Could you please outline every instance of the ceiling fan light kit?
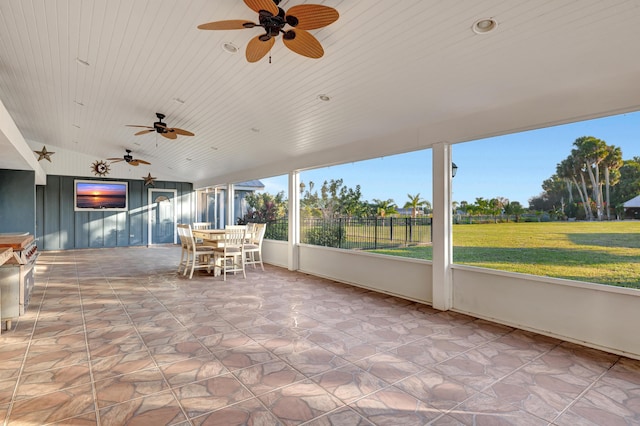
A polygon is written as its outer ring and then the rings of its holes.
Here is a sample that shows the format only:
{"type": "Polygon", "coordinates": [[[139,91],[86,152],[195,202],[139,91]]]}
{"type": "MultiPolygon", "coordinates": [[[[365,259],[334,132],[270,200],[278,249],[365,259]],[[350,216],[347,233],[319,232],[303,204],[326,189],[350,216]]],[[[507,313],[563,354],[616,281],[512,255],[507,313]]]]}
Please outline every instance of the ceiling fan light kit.
{"type": "Polygon", "coordinates": [[[318,59],[324,55],[324,51],[320,43],[308,30],[318,29],[329,25],[339,18],[338,12],[333,8],[324,5],[306,4],[293,6],[286,12],[278,6],[281,0],[243,0],[250,9],[258,13],[258,23],[242,20],[234,20],[216,21],[199,25],[197,29],[206,30],[225,30],[248,29],[256,27],[264,28],[265,33],[252,38],[247,45],[245,55],[248,62],[256,62],[263,58],[272,48],[278,35],[282,34],[282,39],[285,46],[294,52],[306,57],[318,59]],[[285,30],[285,25],[292,28],[285,30]]]}

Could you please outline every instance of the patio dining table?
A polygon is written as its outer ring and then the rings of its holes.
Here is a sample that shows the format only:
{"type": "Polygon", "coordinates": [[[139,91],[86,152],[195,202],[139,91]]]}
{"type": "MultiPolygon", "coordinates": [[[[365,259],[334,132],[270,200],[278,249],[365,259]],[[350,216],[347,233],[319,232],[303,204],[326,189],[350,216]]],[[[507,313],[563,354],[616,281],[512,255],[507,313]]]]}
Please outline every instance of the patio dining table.
{"type": "Polygon", "coordinates": [[[192,232],[195,238],[201,239],[205,245],[218,246],[218,242],[224,238],[225,229],[199,229],[198,230],[194,229],[192,232]]]}
{"type": "MultiPolygon", "coordinates": [[[[192,232],[194,237],[202,240],[202,244],[208,246],[217,247],[221,246],[220,242],[224,239],[225,233],[225,229],[193,229],[192,232]]],[[[219,267],[214,267],[214,276],[220,276],[220,271],[219,267]]]]}

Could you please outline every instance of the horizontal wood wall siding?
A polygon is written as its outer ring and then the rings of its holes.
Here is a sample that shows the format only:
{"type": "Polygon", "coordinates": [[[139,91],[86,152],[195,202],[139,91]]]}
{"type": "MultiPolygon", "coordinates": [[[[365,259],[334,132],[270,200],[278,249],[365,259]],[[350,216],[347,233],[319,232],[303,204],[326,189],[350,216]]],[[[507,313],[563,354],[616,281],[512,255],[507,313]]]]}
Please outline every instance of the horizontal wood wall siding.
{"type": "MultiPolygon", "coordinates": [[[[36,187],[36,214],[37,230],[36,237],[40,239],[39,247],[44,250],[135,246],[148,244],[147,212],[146,210],[149,186],[145,186],[143,180],[127,180],[129,187],[129,210],[125,212],[74,212],[74,177],[48,175],[47,185],[36,187]]],[[[195,220],[193,184],[184,182],[169,182],[157,181],[153,187],[157,189],[177,189],[177,198],[175,203],[178,222],[190,223],[195,220]]]]}

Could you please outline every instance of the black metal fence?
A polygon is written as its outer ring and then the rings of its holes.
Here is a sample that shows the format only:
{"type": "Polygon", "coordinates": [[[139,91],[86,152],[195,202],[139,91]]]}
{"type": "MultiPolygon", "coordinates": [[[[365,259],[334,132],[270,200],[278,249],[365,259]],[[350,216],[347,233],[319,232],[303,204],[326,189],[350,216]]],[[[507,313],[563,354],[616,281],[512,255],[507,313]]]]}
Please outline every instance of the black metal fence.
{"type": "MultiPolygon", "coordinates": [[[[431,219],[427,217],[412,218],[408,217],[387,217],[383,218],[338,218],[326,220],[319,218],[301,219],[301,243],[348,249],[374,249],[426,244],[431,242],[431,219]]],[[[280,240],[287,240],[288,219],[282,219],[268,224],[265,238],[280,240]]]]}
{"type": "Polygon", "coordinates": [[[274,221],[267,222],[264,238],[273,240],[282,241],[288,241],[288,219],[285,218],[274,221]]]}

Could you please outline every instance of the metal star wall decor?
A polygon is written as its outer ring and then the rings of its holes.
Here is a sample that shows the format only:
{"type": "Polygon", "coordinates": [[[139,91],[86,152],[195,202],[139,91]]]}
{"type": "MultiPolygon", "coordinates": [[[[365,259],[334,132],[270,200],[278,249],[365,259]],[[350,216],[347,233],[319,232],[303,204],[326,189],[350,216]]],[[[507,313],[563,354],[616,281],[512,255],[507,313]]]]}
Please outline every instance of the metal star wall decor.
{"type": "Polygon", "coordinates": [[[147,173],[149,174],[145,177],[143,176],[145,186],[152,185],[154,185],[156,177],[152,177],[150,173],[147,173]]]}
{"type": "Polygon", "coordinates": [[[51,160],[50,156],[56,153],[54,152],[48,152],[45,145],[42,149],[41,151],[34,151],[39,157],[38,156],[38,161],[45,159],[51,162],[51,160]]]}

